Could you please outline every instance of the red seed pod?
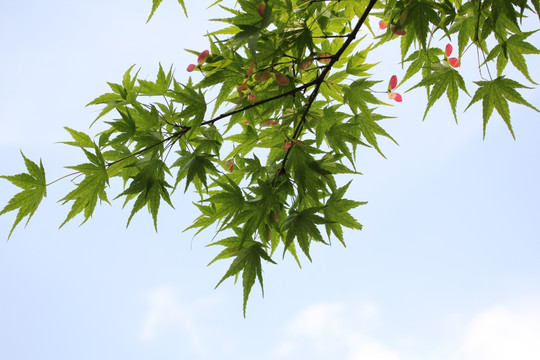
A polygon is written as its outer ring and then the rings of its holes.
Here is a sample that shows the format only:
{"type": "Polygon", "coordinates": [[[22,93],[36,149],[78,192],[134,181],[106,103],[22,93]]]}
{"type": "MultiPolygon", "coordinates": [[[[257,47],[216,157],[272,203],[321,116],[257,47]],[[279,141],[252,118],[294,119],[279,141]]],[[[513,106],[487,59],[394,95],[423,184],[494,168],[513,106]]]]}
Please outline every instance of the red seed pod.
{"type": "Polygon", "coordinates": [[[203,63],[209,55],[209,51],[207,50],[203,50],[205,51],[201,52],[199,56],[197,61],[199,65],[203,63]]]}
{"type": "Polygon", "coordinates": [[[380,20],[379,23],[379,28],[382,30],[386,29],[388,25],[388,22],[384,20],[380,20]]]}
{"type": "Polygon", "coordinates": [[[251,76],[252,75],[255,64],[255,63],[256,62],[252,61],[248,70],[248,76],[251,76]]]}
{"type": "Polygon", "coordinates": [[[234,169],[234,161],[233,159],[229,159],[223,164],[227,169],[230,173],[232,173],[234,169]]]}
{"type": "Polygon", "coordinates": [[[396,29],[394,32],[396,35],[401,36],[405,35],[406,33],[404,29],[398,28],[400,29],[396,29]]]}
{"type": "Polygon", "coordinates": [[[313,58],[308,58],[304,60],[299,64],[299,69],[302,70],[306,70],[311,66],[313,62],[313,58]]]}
{"type": "Polygon", "coordinates": [[[321,62],[326,63],[330,62],[333,55],[330,53],[321,53],[323,54],[319,54],[318,59],[321,62]]]}
{"type": "Polygon", "coordinates": [[[456,68],[460,66],[460,62],[458,58],[454,57],[448,59],[448,62],[452,67],[456,68]]]}
{"type": "Polygon", "coordinates": [[[390,92],[390,90],[394,90],[396,87],[398,82],[397,77],[396,75],[392,75],[392,77],[390,79],[388,88],[390,92]]]}
{"type": "Polygon", "coordinates": [[[447,44],[445,50],[445,56],[448,57],[450,56],[453,50],[453,48],[451,44],[447,44]]]}
{"type": "Polygon", "coordinates": [[[256,96],[254,92],[250,92],[248,95],[248,100],[249,100],[255,103],[256,102],[258,102],[258,98],[256,96]]]}
{"type": "Polygon", "coordinates": [[[260,17],[264,18],[265,8],[265,3],[263,2],[259,4],[257,9],[258,13],[260,16],[260,17]]]}
{"type": "Polygon", "coordinates": [[[271,76],[271,73],[267,71],[263,71],[265,72],[260,72],[255,74],[254,76],[255,80],[259,81],[260,82],[264,82],[268,80],[271,76]]]}
{"type": "Polygon", "coordinates": [[[276,81],[278,84],[286,86],[287,85],[290,83],[290,79],[286,76],[280,73],[275,73],[275,77],[276,81]]]}
{"type": "Polygon", "coordinates": [[[395,100],[397,102],[402,102],[402,96],[398,93],[389,93],[388,95],[390,99],[395,100]]]}

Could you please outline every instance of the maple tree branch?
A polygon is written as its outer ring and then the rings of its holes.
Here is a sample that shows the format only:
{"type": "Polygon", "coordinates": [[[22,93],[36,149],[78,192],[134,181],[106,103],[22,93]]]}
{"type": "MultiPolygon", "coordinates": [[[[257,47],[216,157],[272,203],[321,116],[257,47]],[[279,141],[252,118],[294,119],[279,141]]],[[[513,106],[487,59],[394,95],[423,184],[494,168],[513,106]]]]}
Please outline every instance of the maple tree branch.
{"type": "Polygon", "coordinates": [[[218,121],[227,117],[229,117],[237,113],[239,113],[272,101],[291,95],[308,88],[311,86],[316,85],[317,79],[309,82],[288,91],[284,93],[268,98],[260,100],[254,103],[241,108],[235,109],[222,114],[212,119],[202,122],[201,125],[206,125],[213,124],[218,121]]]}
{"type": "MultiPolygon", "coordinates": [[[[306,122],[308,113],[318,94],[321,86],[329,72],[355,38],[373,7],[376,4],[377,0],[370,0],[370,1],[354,28],[338,51],[330,57],[330,61],[324,68],[320,75],[313,81],[315,86],[306,103],[304,111],[301,119],[297,125],[293,133],[293,139],[298,139],[305,123],[306,122]]],[[[292,147],[295,146],[294,141],[287,150],[282,162],[280,169],[275,173],[277,174],[276,178],[285,173],[285,167],[292,147]]]]}

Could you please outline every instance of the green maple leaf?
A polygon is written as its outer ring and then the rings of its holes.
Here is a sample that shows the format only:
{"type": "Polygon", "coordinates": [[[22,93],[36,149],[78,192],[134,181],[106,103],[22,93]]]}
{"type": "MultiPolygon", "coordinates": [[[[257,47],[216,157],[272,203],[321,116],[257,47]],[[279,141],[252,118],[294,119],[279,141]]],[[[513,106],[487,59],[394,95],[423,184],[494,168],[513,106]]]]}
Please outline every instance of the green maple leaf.
{"type": "Polygon", "coordinates": [[[23,173],[10,176],[0,176],[15,185],[23,189],[23,190],[12,197],[4,208],[0,211],[0,215],[19,209],[18,213],[8,236],[8,240],[15,228],[24,217],[28,216],[27,224],[37,209],[41,201],[46,195],[46,180],[44,168],[41,160],[39,166],[24,156],[22,152],[21,153],[24,160],[28,173],[23,173]]]}
{"type": "Polygon", "coordinates": [[[456,108],[460,88],[468,94],[465,85],[465,83],[458,71],[448,65],[440,64],[432,65],[432,72],[426,76],[416,85],[408,90],[407,92],[420,86],[431,87],[428,97],[428,101],[423,119],[425,119],[429,110],[440,97],[446,92],[454,117],[457,123],[456,108]]]}
{"type": "MultiPolygon", "coordinates": [[[[158,7],[159,7],[162,1],[162,0],[153,0],[151,12],[147,20],[147,24],[150,21],[158,7]]],[[[185,15],[187,18],[187,13],[185,5],[184,0],[178,0],[179,3],[182,7],[185,15]]]]}
{"type": "Polygon", "coordinates": [[[65,204],[70,201],[73,201],[71,209],[63,223],[59,226],[61,227],[78,214],[84,211],[84,223],[90,218],[96,206],[98,199],[108,202],[107,196],[105,190],[109,178],[107,172],[106,163],[99,149],[95,147],[96,155],[83,148],[83,150],[90,163],[86,163],[75,166],[69,166],[68,168],[76,170],[80,172],[84,175],[84,179],[78,184],[76,188],[60,200],[65,204]]]}
{"type": "Polygon", "coordinates": [[[370,113],[370,110],[367,104],[369,103],[374,104],[386,104],[380,100],[373,95],[371,88],[380,81],[370,81],[364,78],[355,81],[348,87],[344,87],[344,100],[350,107],[352,111],[356,114],[358,108],[362,112],[370,113]]]}
{"type": "Polygon", "coordinates": [[[207,104],[204,95],[201,91],[196,91],[192,88],[188,86],[182,87],[179,83],[175,82],[174,90],[171,94],[175,101],[185,106],[183,110],[179,115],[189,121],[184,121],[184,125],[192,127],[199,127],[204,119],[207,108],[207,104]]]}
{"type": "Polygon", "coordinates": [[[346,185],[334,191],[327,201],[323,210],[324,216],[330,223],[325,224],[328,237],[332,232],[339,240],[345,246],[342,227],[343,226],[353,229],[361,230],[362,226],[348,211],[362,205],[366,204],[366,202],[361,202],[345,199],[343,198],[351,182],[350,180],[346,185]]]}
{"type": "Polygon", "coordinates": [[[292,210],[283,224],[283,230],[287,231],[284,253],[286,252],[289,246],[293,241],[295,237],[302,250],[311,262],[312,260],[309,251],[311,240],[313,240],[324,243],[325,242],[316,224],[328,224],[331,222],[316,214],[321,211],[322,207],[312,207],[300,211],[292,210]]]}
{"type": "Polygon", "coordinates": [[[157,232],[157,217],[160,204],[162,198],[173,208],[167,188],[171,187],[164,179],[166,171],[168,174],[168,169],[166,165],[162,160],[155,159],[145,160],[146,163],[135,177],[128,188],[122,193],[118,197],[126,195],[126,202],[137,195],[138,195],[128,219],[127,226],[135,214],[146,205],[153,218],[154,226],[157,232]]]}
{"type": "Polygon", "coordinates": [[[497,55],[497,67],[498,75],[500,77],[509,59],[512,63],[528,80],[534,84],[537,84],[530,77],[524,54],[540,54],[540,51],[533,45],[523,40],[536,32],[537,31],[515,34],[511,36],[504,42],[495,46],[488,55],[486,61],[493,60],[497,55]]]}
{"type": "MultiPolygon", "coordinates": [[[[246,307],[250,292],[255,282],[256,277],[264,294],[261,259],[263,259],[274,264],[276,264],[265,251],[261,243],[251,241],[253,242],[248,246],[238,251],[236,257],[225,274],[216,286],[216,288],[225,280],[230,277],[235,276],[242,272],[243,298],[243,313],[245,318],[246,312],[246,307]]],[[[238,245],[244,243],[239,239],[238,245]]]]}
{"type": "Polygon", "coordinates": [[[429,70],[434,62],[434,61],[438,61],[439,57],[445,53],[440,48],[430,48],[428,49],[424,49],[418,50],[412,53],[405,61],[412,61],[407,70],[401,82],[403,83],[421,70],[424,69],[429,70]]]}
{"type": "Polygon", "coordinates": [[[171,167],[179,167],[175,188],[183,178],[186,178],[186,184],[184,192],[188,190],[189,185],[192,181],[200,194],[202,191],[202,186],[207,189],[207,174],[216,174],[218,173],[211,159],[211,155],[201,154],[196,151],[192,153],[183,150],[178,152],[180,155],[179,159],[175,161],[171,167]]]}
{"type": "Polygon", "coordinates": [[[520,88],[529,88],[513,80],[501,76],[491,81],[482,81],[474,82],[479,86],[466,110],[473,104],[482,99],[483,115],[483,135],[485,139],[486,127],[488,122],[495,108],[506,124],[514,139],[516,138],[511,125],[510,112],[508,102],[509,101],[526,106],[538,112],[539,110],[524,99],[515,89],[520,88]]]}

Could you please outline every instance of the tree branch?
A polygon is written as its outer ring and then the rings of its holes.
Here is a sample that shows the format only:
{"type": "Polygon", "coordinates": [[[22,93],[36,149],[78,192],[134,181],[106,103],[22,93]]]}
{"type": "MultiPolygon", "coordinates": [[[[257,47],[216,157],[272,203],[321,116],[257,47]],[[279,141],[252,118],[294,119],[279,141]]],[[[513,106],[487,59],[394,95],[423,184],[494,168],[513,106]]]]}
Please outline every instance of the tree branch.
{"type": "MultiPolygon", "coordinates": [[[[330,62],[325,67],[319,76],[313,81],[315,86],[306,103],[303,115],[296,127],[293,133],[293,139],[298,139],[305,123],[310,109],[318,94],[321,86],[332,67],[336,63],[347,48],[353,41],[356,37],[358,33],[377,0],[370,0],[370,1],[351,33],[348,35],[346,40],[338,51],[330,57],[330,62]]],[[[281,167],[276,173],[276,178],[285,173],[285,168],[291,149],[296,144],[292,142],[283,159],[281,167]]]]}

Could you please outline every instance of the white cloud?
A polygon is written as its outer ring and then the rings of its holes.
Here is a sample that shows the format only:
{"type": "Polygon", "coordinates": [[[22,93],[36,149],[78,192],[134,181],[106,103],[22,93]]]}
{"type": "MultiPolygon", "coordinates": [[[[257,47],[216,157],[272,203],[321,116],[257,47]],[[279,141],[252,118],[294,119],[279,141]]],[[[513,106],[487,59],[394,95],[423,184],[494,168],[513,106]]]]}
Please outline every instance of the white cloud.
{"type": "MultiPolygon", "coordinates": [[[[457,323],[447,323],[439,341],[415,341],[403,345],[400,340],[407,339],[408,334],[391,338],[384,336],[384,327],[392,324],[384,324],[379,315],[381,311],[374,303],[349,304],[341,302],[312,304],[301,311],[284,327],[283,335],[268,358],[281,360],[308,358],[313,360],[324,359],[367,360],[441,359],[446,360],[540,360],[540,301],[530,301],[525,303],[512,303],[490,307],[466,319],[461,316],[457,323]],[[447,336],[452,339],[451,344],[444,340],[447,336]]],[[[433,334],[425,334],[427,338],[433,339],[433,334]]],[[[422,326],[421,319],[418,326],[422,326]]]]}
{"type": "Polygon", "coordinates": [[[466,360],[508,360],[512,359],[527,360],[536,360],[540,358],[540,302],[534,303],[522,303],[504,306],[496,306],[486,310],[475,316],[469,324],[464,337],[462,346],[455,358],[466,360]]]}
{"type": "Polygon", "coordinates": [[[336,359],[357,360],[366,359],[389,360],[398,360],[403,359],[399,354],[384,344],[370,337],[365,331],[377,319],[379,311],[375,303],[367,302],[352,305],[339,302],[333,303],[320,303],[309,306],[295,316],[285,328],[285,337],[276,348],[275,357],[282,359],[288,359],[309,358],[314,360],[319,359],[336,359]]]}
{"type": "Polygon", "coordinates": [[[196,352],[202,355],[207,353],[205,342],[205,338],[211,331],[205,325],[205,317],[216,308],[220,300],[214,296],[212,299],[200,299],[196,301],[188,303],[180,300],[177,292],[172,286],[161,286],[150,291],[147,296],[148,308],[141,328],[139,333],[139,337],[142,342],[151,342],[156,340],[161,336],[173,332],[182,332],[191,348],[196,352]]]}

